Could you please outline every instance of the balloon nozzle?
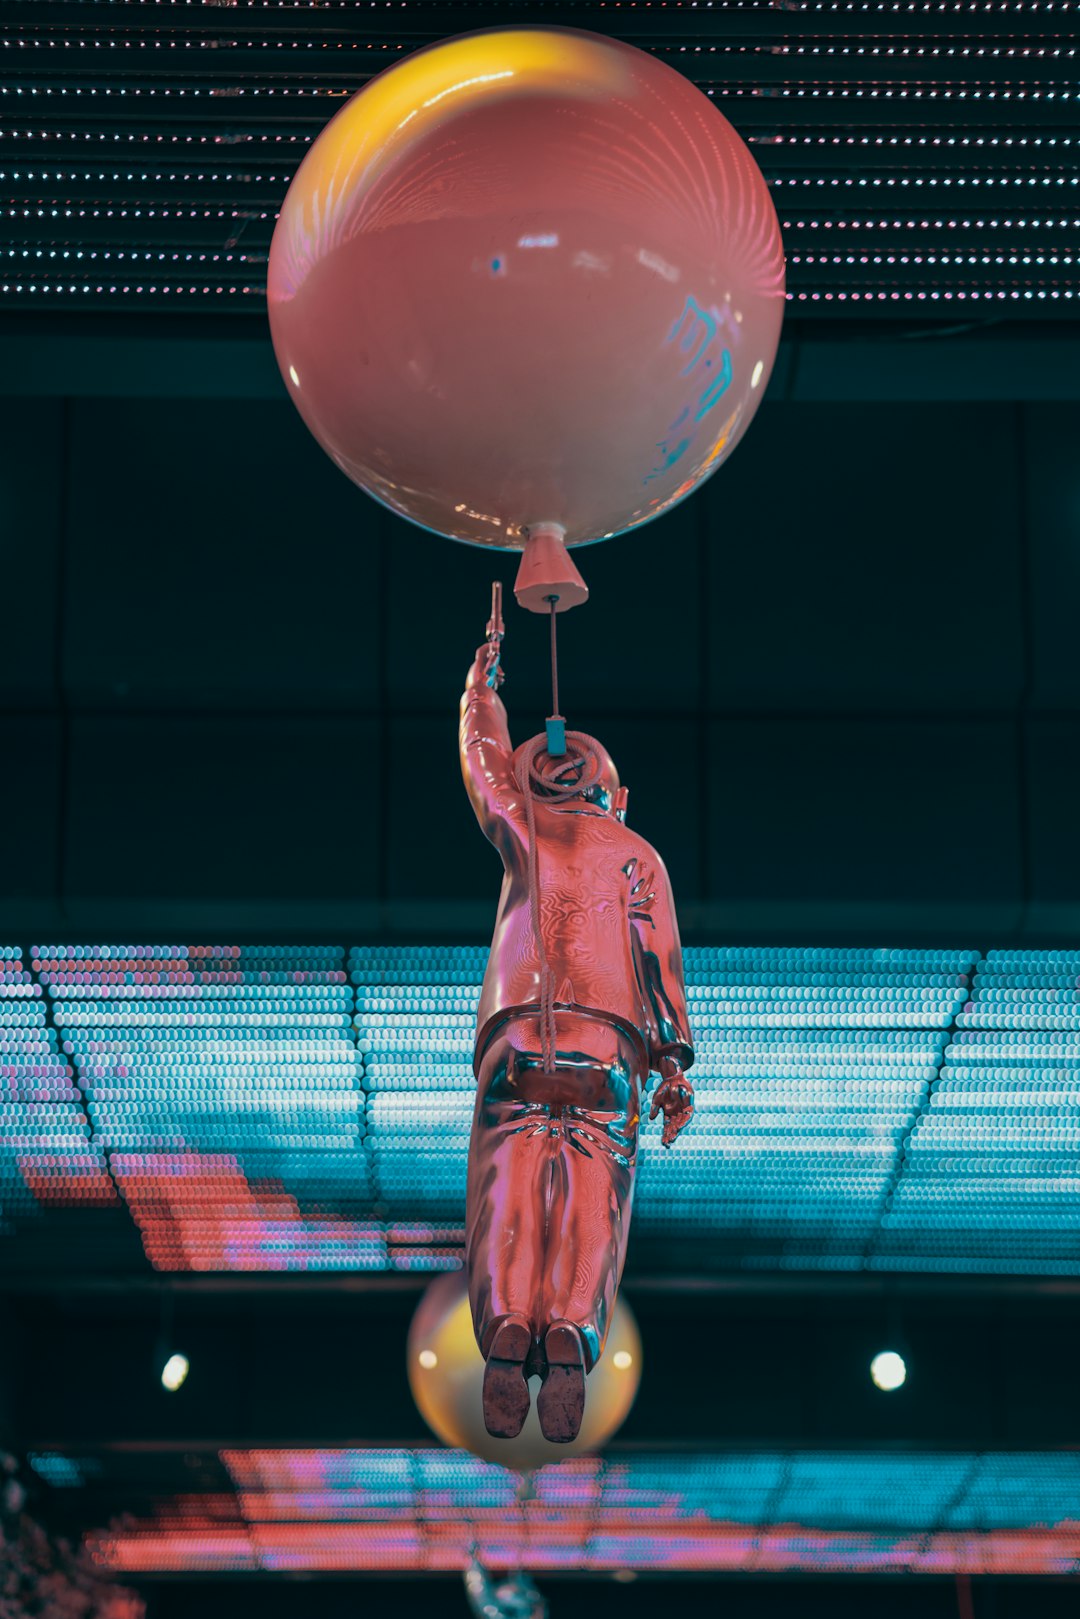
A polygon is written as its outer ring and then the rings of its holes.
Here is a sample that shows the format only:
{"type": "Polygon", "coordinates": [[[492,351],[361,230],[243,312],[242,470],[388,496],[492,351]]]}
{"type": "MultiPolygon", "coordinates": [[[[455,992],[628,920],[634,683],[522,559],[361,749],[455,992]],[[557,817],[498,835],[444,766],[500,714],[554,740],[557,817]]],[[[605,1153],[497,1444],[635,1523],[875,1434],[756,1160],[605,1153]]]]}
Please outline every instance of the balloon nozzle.
{"type": "Polygon", "coordinates": [[[533,524],[525,530],[526,542],[514,587],[515,596],[519,605],[529,611],[547,615],[553,608],[558,614],[587,601],[589,591],[564,542],[565,529],[558,523],[533,524]]]}

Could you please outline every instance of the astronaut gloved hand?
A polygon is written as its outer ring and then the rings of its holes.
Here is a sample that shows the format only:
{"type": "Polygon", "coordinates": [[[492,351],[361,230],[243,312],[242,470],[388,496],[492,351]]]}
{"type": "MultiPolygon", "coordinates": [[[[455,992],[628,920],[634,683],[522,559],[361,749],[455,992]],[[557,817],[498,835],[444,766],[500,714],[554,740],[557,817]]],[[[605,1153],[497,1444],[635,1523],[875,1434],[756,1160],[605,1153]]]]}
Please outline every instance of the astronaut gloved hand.
{"type": "Polygon", "coordinates": [[[488,686],[497,691],[505,679],[505,670],[502,665],[501,647],[497,640],[487,642],[484,661],[485,681],[488,686]]]}
{"type": "Polygon", "coordinates": [[[660,1064],[661,1082],[654,1093],[649,1118],[653,1121],[662,1110],[664,1117],[662,1144],[669,1149],[690,1121],[694,1112],[693,1088],[678,1060],[673,1057],[663,1057],[660,1064]]]}
{"type": "Polygon", "coordinates": [[[477,648],[473,664],[469,671],[466,684],[467,692],[479,686],[487,686],[497,691],[505,679],[505,671],[502,666],[500,645],[497,641],[489,640],[477,648]]]}

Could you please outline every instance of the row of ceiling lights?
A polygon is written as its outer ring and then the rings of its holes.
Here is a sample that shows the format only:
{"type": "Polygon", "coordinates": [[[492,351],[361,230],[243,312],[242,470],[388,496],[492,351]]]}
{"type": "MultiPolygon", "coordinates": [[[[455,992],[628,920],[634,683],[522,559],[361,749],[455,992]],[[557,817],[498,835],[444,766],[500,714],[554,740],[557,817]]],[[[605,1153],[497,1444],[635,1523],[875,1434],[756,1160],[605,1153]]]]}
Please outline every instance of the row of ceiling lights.
{"type": "MultiPolygon", "coordinates": [[[[947,14],[1010,12],[1032,14],[1056,12],[1067,13],[1076,9],[1075,0],[791,0],[787,9],[796,14],[812,12],[847,13],[857,12],[947,14]]],[[[270,10],[333,12],[363,10],[363,0],[243,0],[243,11],[270,10]]],[[[773,0],[722,0],[714,6],[714,0],[655,0],[655,8],[663,10],[770,11],[774,9],[773,0]]],[[[598,0],[598,9],[654,10],[654,0],[598,0]]],[[[149,5],[166,6],[175,16],[177,0],[136,0],[140,10],[149,5]]],[[[104,0],[104,4],[115,9],[131,10],[130,0],[104,0]]],[[[379,9],[380,0],[368,0],[367,10],[379,9]]],[[[216,0],[217,4],[238,10],[229,0],[216,0]]],[[[389,9],[395,0],[381,0],[382,9],[389,9]]],[[[407,9],[408,0],[397,0],[399,9],[407,9]]],[[[228,23],[233,26],[239,18],[229,17],[228,23]]],[[[421,12],[431,7],[417,7],[421,12]]]]}
{"type": "MultiPolygon", "coordinates": [[[[748,55],[761,53],[798,56],[1000,57],[1013,58],[1075,56],[1076,48],[1059,46],[915,45],[886,45],[796,44],[763,40],[756,42],[729,42],[718,44],[656,48],[653,53],[748,55]]],[[[158,38],[113,39],[57,38],[32,36],[0,37],[0,46],[27,49],[163,49],[204,50],[211,47],[232,49],[351,50],[401,51],[415,47],[401,43],[292,39],[271,41],[261,37],[227,40],[184,37],[166,40],[158,38]]]]}
{"type": "MultiPolygon", "coordinates": [[[[264,222],[276,218],[274,211],[260,210],[186,207],[175,205],[160,207],[88,207],[66,203],[60,207],[28,204],[0,206],[0,217],[17,218],[70,218],[217,219],[250,222],[264,222]]],[[[901,220],[884,218],[876,220],[814,219],[782,222],[782,230],[884,230],[993,229],[1080,228],[1080,218],[1038,218],[901,220]]]]}
{"type": "MultiPolygon", "coordinates": [[[[874,1354],[869,1366],[869,1375],[874,1386],[883,1392],[896,1392],[905,1384],[907,1377],[906,1363],[900,1353],[894,1350],[886,1349],[874,1354]]],[[[177,1393],[186,1381],[190,1370],[189,1356],[173,1348],[166,1352],[160,1366],[160,1383],[167,1392],[177,1393]]],[[[420,1360],[426,1369],[433,1369],[438,1362],[433,1350],[420,1351],[420,1360]]],[[[623,1370],[632,1363],[628,1352],[623,1352],[623,1370]]],[[[620,1357],[615,1357],[618,1366],[620,1357]]]]}
{"type": "MultiPolygon", "coordinates": [[[[750,133],[746,136],[749,145],[955,147],[1012,147],[1071,146],[1078,143],[1072,135],[1042,136],[1015,135],[1003,136],[889,135],[801,135],[789,133],[759,134],[750,133]]],[[[193,134],[74,130],[13,130],[4,131],[4,140],[104,142],[180,146],[233,144],[286,145],[311,145],[313,134],[259,134],[247,132],[225,136],[218,134],[193,134]]]]}
{"type": "MultiPolygon", "coordinates": [[[[873,99],[932,100],[1001,100],[1072,100],[1072,89],[1009,88],[988,90],[915,85],[895,88],[890,85],[854,86],[843,80],[825,85],[799,86],[745,83],[726,85],[723,92],[724,99],[751,98],[873,99]]],[[[237,98],[261,96],[297,99],[342,99],[352,96],[357,86],[348,87],[299,85],[211,86],[20,85],[0,87],[3,96],[81,97],[184,98],[237,98]]],[[[714,97],[715,88],[708,88],[705,93],[714,97]]]]}
{"type": "MultiPolygon", "coordinates": [[[[926,290],[804,291],[786,293],[787,300],[802,302],[837,301],[868,301],[1035,300],[1071,299],[1076,295],[1071,287],[1065,289],[1038,287],[1034,288],[926,290]]],[[[112,285],[21,281],[0,284],[2,294],[88,294],[155,295],[182,294],[203,296],[239,293],[249,297],[259,296],[266,290],[262,287],[243,284],[171,286],[116,284],[112,285]]]]}

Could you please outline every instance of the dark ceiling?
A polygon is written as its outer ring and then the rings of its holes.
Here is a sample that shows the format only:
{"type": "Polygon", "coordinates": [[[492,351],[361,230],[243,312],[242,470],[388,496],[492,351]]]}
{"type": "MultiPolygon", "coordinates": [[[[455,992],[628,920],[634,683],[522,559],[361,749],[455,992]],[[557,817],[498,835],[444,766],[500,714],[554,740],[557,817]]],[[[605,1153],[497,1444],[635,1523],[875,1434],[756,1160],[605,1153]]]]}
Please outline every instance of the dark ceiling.
{"type": "MultiPolygon", "coordinates": [[[[6,629],[0,649],[0,734],[16,787],[0,804],[0,924],[12,944],[84,937],[241,936],[481,940],[489,931],[499,866],[473,823],[455,763],[457,695],[487,615],[492,574],[512,580],[512,561],[439,541],[387,515],[335,471],[284,399],[16,398],[3,407],[6,629]]],[[[1080,774],[1080,678],[1075,651],[1078,406],[1064,403],[799,403],[767,400],[739,453],[693,500],[653,525],[582,554],[593,599],[564,620],[562,697],[571,721],[608,743],[630,788],[630,819],[667,857],[687,939],[940,941],[962,947],[1071,938],[1080,911],[1080,866],[1071,813],[1080,774]]],[[[533,734],[547,708],[545,625],[509,610],[505,695],[518,738],[533,734]]]]}

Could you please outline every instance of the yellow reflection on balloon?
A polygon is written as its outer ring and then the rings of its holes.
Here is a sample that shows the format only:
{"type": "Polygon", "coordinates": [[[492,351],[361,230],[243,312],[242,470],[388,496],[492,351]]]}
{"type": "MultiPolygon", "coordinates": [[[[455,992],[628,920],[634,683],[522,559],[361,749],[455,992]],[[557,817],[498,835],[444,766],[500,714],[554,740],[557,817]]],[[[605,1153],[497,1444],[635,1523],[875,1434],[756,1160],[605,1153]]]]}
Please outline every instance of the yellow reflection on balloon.
{"type": "Polygon", "coordinates": [[[551,1444],[541,1435],[534,1405],[540,1379],[529,1382],[534,1403],[521,1434],[513,1439],[495,1439],[486,1433],[482,1412],[483,1359],[477,1347],[473,1331],[464,1272],[455,1272],[439,1278],[427,1288],[413,1317],[408,1339],[407,1364],[410,1386],[419,1411],[432,1431],[448,1445],[464,1449],[488,1461],[523,1471],[600,1449],[620,1427],[631,1409],[640,1381],[642,1351],[640,1335],[630,1307],[620,1297],[614,1312],[605,1353],[588,1378],[585,1416],[578,1439],[567,1445],[551,1444]]]}

